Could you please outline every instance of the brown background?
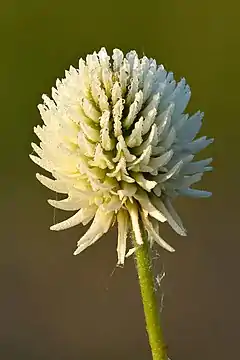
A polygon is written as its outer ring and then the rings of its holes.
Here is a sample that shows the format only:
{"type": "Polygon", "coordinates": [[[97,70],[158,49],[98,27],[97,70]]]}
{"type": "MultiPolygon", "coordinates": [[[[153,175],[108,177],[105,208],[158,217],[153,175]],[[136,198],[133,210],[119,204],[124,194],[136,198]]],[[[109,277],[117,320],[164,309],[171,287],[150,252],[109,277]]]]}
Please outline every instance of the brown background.
{"type": "MultiPolygon", "coordinates": [[[[239,299],[239,162],[240,122],[239,109],[240,47],[239,2],[231,0],[224,2],[214,0],[192,1],[104,1],[10,0],[2,2],[0,16],[1,52],[0,62],[1,66],[1,143],[1,184],[0,321],[0,360],[22,360],[133,359],[146,360],[151,358],[145,333],[143,316],[133,260],[128,260],[124,269],[117,269],[111,277],[116,261],[116,232],[112,231],[98,243],[78,257],[72,257],[76,242],[84,230],[79,227],[60,233],[51,233],[49,227],[53,221],[53,210],[46,202],[53,194],[38,183],[35,178],[36,166],[29,161],[30,142],[36,139],[31,128],[41,122],[36,106],[41,100],[41,93],[48,92],[58,76],[62,76],[70,64],[76,65],[79,57],[105,46],[111,51],[115,46],[127,51],[133,48],[161,62],[179,78],[185,76],[192,89],[193,96],[188,111],[204,110],[206,119],[201,134],[216,137],[215,143],[201,155],[214,157],[215,171],[203,180],[202,187],[213,191],[213,198],[206,200],[179,200],[176,204],[189,231],[188,238],[180,238],[164,225],[161,232],[177,250],[174,255],[159,251],[162,258],[155,261],[155,269],[160,269],[163,261],[167,275],[162,286],[165,294],[163,317],[163,323],[171,360],[222,360],[239,358],[239,299]]],[[[58,221],[66,215],[59,211],[55,214],[58,221]]]]}

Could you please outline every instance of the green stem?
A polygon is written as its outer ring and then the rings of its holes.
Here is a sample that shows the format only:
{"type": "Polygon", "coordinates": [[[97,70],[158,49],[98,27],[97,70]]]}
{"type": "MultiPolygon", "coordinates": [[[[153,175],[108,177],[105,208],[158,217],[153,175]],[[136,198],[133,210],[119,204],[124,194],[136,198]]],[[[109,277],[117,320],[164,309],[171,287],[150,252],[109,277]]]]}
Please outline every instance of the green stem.
{"type": "MultiPolygon", "coordinates": [[[[149,339],[149,343],[151,348],[153,360],[167,360],[166,345],[164,344],[162,330],[160,324],[159,308],[157,304],[154,287],[154,281],[152,269],[152,262],[149,253],[149,249],[148,240],[146,234],[142,229],[142,236],[144,243],[143,245],[137,247],[135,253],[136,265],[141,293],[144,311],[145,315],[146,327],[149,339]]],[[[136,244],[134,239],[134,243],[136,247],[136,244]]]]}

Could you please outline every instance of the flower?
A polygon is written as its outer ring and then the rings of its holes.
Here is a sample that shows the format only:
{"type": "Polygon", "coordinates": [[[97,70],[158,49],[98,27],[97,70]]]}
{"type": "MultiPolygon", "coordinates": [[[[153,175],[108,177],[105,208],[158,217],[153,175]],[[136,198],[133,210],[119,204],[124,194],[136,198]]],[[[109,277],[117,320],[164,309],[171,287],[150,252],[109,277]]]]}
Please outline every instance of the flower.
{"type": "Polygon", "coordinates": [[[140,228],[140,217],[151,241],[155,241],[164,248],[171,252],[175,250],[159,236],[159,223],[167,221],[175,231],[181,235],[186,235],[186,231],[172,204],[173,199],[179,195],[195,197],[209,197],[209,192],[192,189],[190,186],[200,180],[204,172],[210,170],[211,159],[192,162],[195,155],[213,141],[204,137],[194,140],[201,127],[203,114],[198,112],[191,116],[183,113],[190,99],[191,92],[183,77],[177,84],[171,72],[167,72],[162,65],[158,66],[155,60],[144,56],[140,59],[135,51],[128,52],[126,56],[118,49],[113,50],[112,60],[103,47],[99,52],[87,56],[85,62],[81,57],[78,70],[71,66],[64,79],[56,81],[56,88],[52,88],[52,99],[43,94],[43,104],[38,106],[44,125],[35,127],[34,131],[40,140],[40,147],[32,143],[33,149],[38,156],[30,155],[31,159],[38,165],[52,174],[52,179],[36,173],[37,179],[44,185],[53,191],[68,195],[63,201],[47,200],[53,207],[65,210],[77,211],[73,216],[64,221],[54,225],[49,229],[58,231],[80,224],[86,225],[93,219],[91,226],[78,242],[74,255],[78,254],[98,240],[117,220],[118,228],[118,241],[117,246],[118,264],[123,264],[126,254],[126,243],[129,230],[133,228],[137,246],[143,243],[140,228]]]}

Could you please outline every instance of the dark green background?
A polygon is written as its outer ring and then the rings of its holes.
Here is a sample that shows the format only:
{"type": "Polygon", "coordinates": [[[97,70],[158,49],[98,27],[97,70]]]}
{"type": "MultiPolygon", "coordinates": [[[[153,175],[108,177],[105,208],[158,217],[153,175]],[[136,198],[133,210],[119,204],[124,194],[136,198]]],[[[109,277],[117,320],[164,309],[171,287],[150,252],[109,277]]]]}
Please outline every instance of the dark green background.
{"type": "MultiPolygon", "coordinates": [[[[35,172],[40,170],[28,159],[31,141],[36,140],[32,128],[41,121],[36,106],[40,101],[42,92],[49,92],[57,77],[61,77],[70,64],[76,65],[79,57],[105,46],[110,51],[116,46],[125,51],[134,49],[156,59],[174,72],[177,78],[186,77],[193,93],[189,111],[204,110],[205,118],[202,134],[215,137],[216,142],[201,155],[214,157],[215,172],[206,175],[201,185],[213,192],[213,198],[205,200],[179,200],[177,206],[189,231],[187,239],[179,237],[163,224],[162,234],[177,250],[174,255],[159,250],[167,273],[163,286],[165,292],[163,323],[171,360],[227,360],[239,358],[239,251],[239,144],[240,118],[239,114],[240,46],[240,6],[238,1],[141,1],[103,1],[9,0],[1,3],[0,20],[1,48],[1,84],[1,144],[1,237],[0,270],[1,289],[0,300],[0,360],[76,360],[80,359],[143,360],[151,359],[147,341],[133,260],[128,260],[124,269],[117,269],[111,277],[116,261],[116,235],[115,230],[77,258],[72,256],[76,242],[84,230],[80,227],[59,233],[50,232],[49,227],[53,221],[53,210],[45,201],[55,196],[36,181],[35,172]]],[[[55,214],[58,221],[65,215],[59,211],[55,214]]],[[[157,260],[154,265],[160,269],[161,260],[157,260]]]]}

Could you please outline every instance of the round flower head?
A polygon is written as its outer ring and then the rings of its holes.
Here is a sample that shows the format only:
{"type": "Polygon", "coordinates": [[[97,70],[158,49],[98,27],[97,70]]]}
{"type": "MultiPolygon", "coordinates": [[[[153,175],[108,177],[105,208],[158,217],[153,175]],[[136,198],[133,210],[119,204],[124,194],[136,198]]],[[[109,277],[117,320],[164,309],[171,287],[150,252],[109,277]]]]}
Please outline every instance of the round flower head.
{"type": "Polygon", "coordinates": [[[34,162],[53,175],[53,179],[37,174],[37,179],[44,185],[53,191],[68,195],[61,201],[49,200],[50,204],[56,208],[77,212],[71,217],[60,223],[52,226],[51,230],[62,230],[80,224],[86,225],[93,219],[91,226],[78,242],[75,254],[79,253],[97,241],[116,221],[118,226],[118,242],[117,246],[118,264],[123,264],[126,254],[126,243],[128,232],[133,229],[137,245],[143,244],[140,228],[140,219],[148,233],[150,242],[155,241],[166,250],[175,251],[159,236],[159,223],[167,221],[178,234],[187,235],[182,223],[172,205],[173,199],[179,195],[195,197],[208,197],[210,193],[190,188],[191,185],[199,181],[205,171],[211,170],[210,163],[212,159],[193,162],[194,155],[213,141],[204,137],[193,140],[201,127],[203,114],[198,112],[191,116],[183,114],[191,95],[189,87],[183,78],[177,84],[171,72],[167,73],[162,64],[158,66],[155,60],[145,57],[139,58],[135,51],[131,51],[125,55],[118,49],[113,50],[112,59],[103,47],[99,52],[86,56],[86,61],[80,58],[78,70],[71,66],[64,79],[56,81],[56,88],[52,88],[52,99],[43,94],[44,103],[38,106],[44,125],[35,127],[34,131],[40,140],[40,147],[32,143],[33,149],[38,156],[29,155],[34,162]]]}

